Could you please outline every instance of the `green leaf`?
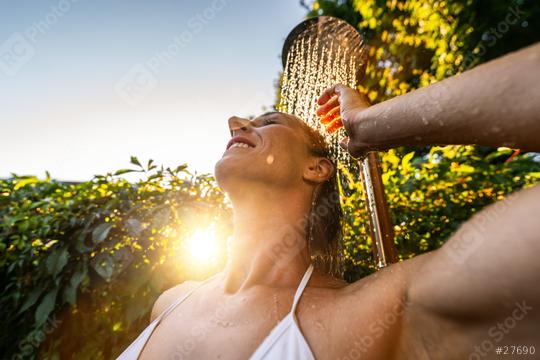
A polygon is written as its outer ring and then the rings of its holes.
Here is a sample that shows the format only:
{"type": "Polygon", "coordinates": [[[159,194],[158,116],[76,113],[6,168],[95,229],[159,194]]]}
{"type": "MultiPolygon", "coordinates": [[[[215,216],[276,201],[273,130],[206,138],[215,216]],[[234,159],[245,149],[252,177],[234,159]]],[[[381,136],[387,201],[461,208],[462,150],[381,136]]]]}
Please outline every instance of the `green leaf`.
{"type": "Polygon", "coordinates": [[[415,153],[414,151],[405,155],[402,159],[402,166],[403,170],[408,171],[410,168],[410,161],[413,157],[415,153]]]}
{"type": "Polygon", "coordinates": [[[91,264],[94,269],[100,276],[106,280],[108,280],[112,277],[113,271],[113,260],[107,253],[102,253],[98,255],[93,259],[92,258],[91,264]]]}
{"type": "Polygon", "coordinates": [[[21,307],[18,313],[22,313],[28,309],[35,304],[43,292],[44,291],[43,287],[35,287],[31,292],[24,303],[21,307]]]}
{"type": "Polygon", "coordinates": [[[76,240],[75,243],[75,247],[78,252],[82,254],[85,253],[89,252],[93,249],[89,247],[88,247],[85,242],[87,234],[89,233],[89,231],[84,229],[80,229],[75,232],[73,236],[76,240]]]}
{"type": "Polygon", "coordinates": [[[72,305],[76,304],[76,297],[79,286],[87,274],[87,268],[85,262],[80,261],[77,265],[77,269],[70,279],[69,283],[64,290],[63,297],[66,302],[72,305]]]}
{"type": "Polygon", "coordinates": [[[159,172],[158,173],[151,175],[147,178],[148,181],[163,177],[163,174],[159,172]]]}
{"type": "Polygon", "coordinates": [[[131,158],[130,163],[138,166],[142,168],[142,166],[137,157],[135,156],[131,156],[131,158]]]}
{"type": "Polygon", "coordinates": [[[499,150],[491,152],[490,154],[486,156],[485,160],[486,162],[490,162],[495,159],[502,156],[506,156],[510,155],[513,151],[511,149],[499,148],[499,150]]]}
{"type": "Polygon", "coordinates": [[[99,225],[92,231],[92,239],[95,244],[97,244],[103,241],[107,238],[109,232],[112,227],[112,223],[103,223],[99,225]]]}
{"type": "Polygon", "coordinates": [[[17,190],[29,184],[33,184],[38,182],[39,180],[34,176],[26,178],[25,178],[18,181],[17,182],[14,187],[14,190],[17,190]]]}
{"type": "Polygon", "coordinates": [[[62,248],[56,250],[47,257],[46,264],[48,272],[54,277],[58,275],[67,263],[69,257],[69,253],[66,248],[62,248]]]}
{"type": "Polygon", "coordinates": [[[134,218],[130,218],[126,220],[125,225],[128,232],[131,236],[139,236],[143,229],[141,222],[137,219],[134,218]]]}
{"type": "Polygon", "coordinates": [[[58,286],[47,293],[43,298],[41,302],[37,308],[35,314],[36,328],[44,324],[48,318],[49,315],[53,310],[55,306],[55,303],[58,290],[58,286]]]}
{"type": "Polygon", "coordinates": [[[121,170],[117,170],[114,174],[115,175],[121,175],[127,173],[135,172],[139,172],[141,170],[127,169],[119,169],[121,170]]]}
{"type": "Polygon", "coordinates": [[[181,164],[183,165],[179,165],[175,170],[175,173],[177,173],[181,171],[183,171],[188,168],[187,164],[181,164]]]}

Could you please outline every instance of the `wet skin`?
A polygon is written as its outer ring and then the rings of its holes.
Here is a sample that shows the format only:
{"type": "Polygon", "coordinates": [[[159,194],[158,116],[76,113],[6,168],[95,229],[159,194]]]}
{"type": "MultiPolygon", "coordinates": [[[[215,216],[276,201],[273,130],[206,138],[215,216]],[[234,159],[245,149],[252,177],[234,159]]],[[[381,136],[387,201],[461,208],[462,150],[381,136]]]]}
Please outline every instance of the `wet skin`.
{"type": "MultiPolygon", "coordinates": [[[[350,285],[315,270],[298,305],[297,314],[301,330],[317,359],[438,359],[497,358],[495,346],[532,345],[540,352],[539,328],[540,320],[540,220],[540,189],[539,185],[516,192],[507,199],[484,208],[469,220],[439,249],[389,266],[350,285]]],[[[141,355],[141,359],[166,358],[178,355],[185,359],[247,359],[290,308],[295,290],[309,262],[304,233],[296,233],[297,244],[278,256],[272,256],[273,246],[308,212],[312,191],[333,172],[331,163],[308,153],[301,127],[291,115],[272,113],[250,120],[233,117],[229,122],[234,135],[242,134],[254,143],[254,147],[228,149],[216,165],[216,178],[231,200],[234,211],[234,231],[229,260],[224,270],[212,281],[196,291],[157,327],[141,355]]],[[[319,114],[323,116],[338,105],[349,136],[349,150],[357,156],[370,149],[383,149],[402,144],[454,144],[474,143],[496,146],[510,146],[529,151],[540,151],[540,45],[535,45],[471,70],[459,76],[370,107],[357,93],[343,86],[336,86],[321,96],[319,114]],[[392,129],[386,132],[386,121],[392,129]]],[[[197,282],[185,282],[164,292],[156,302],[152,314],[153,319],[173,302],[195,286],[197,282]]]]}

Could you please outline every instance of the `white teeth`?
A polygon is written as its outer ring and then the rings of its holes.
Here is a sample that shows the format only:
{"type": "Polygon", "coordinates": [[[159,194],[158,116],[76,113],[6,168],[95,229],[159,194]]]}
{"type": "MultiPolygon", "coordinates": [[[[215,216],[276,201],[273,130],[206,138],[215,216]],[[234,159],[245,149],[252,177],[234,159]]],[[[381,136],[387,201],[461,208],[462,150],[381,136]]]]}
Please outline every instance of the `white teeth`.
{"type": "Polygon", "coordinates": [[[238,143],[234,143],[230,148],[236,147],[240,147],[245,148],[251,147],[251,146],[245,143],[237,142],[238,143]]]}

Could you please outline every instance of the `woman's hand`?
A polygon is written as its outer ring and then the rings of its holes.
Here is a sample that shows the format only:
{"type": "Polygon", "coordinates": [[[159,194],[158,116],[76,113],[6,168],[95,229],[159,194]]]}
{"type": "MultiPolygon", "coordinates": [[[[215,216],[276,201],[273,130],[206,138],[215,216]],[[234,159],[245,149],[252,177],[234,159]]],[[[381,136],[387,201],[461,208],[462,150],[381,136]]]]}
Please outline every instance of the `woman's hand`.
{"type": "Polygon", "coordinates": [[[366,143],[361,137],[362,133],[358,131],[359,113],[370,106],[369,102],[364,95],[349,87],[341,84],[338,84],[325,90],[318,100],[319,107],[317,113],[322,124],[343,124],[348,136],[342,139],[339,144],[354,157],[362,157],[369,148],[366,143]]]}

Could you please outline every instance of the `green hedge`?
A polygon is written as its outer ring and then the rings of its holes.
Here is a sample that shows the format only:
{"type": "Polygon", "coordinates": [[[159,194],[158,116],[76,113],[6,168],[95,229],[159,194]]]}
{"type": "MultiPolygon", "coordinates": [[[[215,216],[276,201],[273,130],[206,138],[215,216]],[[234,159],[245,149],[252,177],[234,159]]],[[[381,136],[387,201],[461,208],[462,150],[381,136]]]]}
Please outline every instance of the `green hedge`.
{"type": "Polygon", "coordinates": [[[224,236],[230,232],[230,213],[222,194],[216,187],[212,178],[206,175],[193,176],[184,165],[174,169],[158,169],[150,160],[145,168],[133,157],[134,170],[121,170],[78,184],[64,184],[50,179],[40,180],[32,176],[16,176],[0,182],[0,274],[3,284],[0,302],[2,330],[0,337],[0,352],[11,358],[30,358],[41,352],[40,357],[108,359],[119,354],[147,323],[152,304],[161,292],[187,278],[202,278],[222,268],[224,259],[220,258],[203,270],[192,267],[182,242],[197,229],[214,223],[221,248],[225,246],[224,236]],[[117,176],[133,171],[141,172],[144,179],[133,184],[117,176]]]}

